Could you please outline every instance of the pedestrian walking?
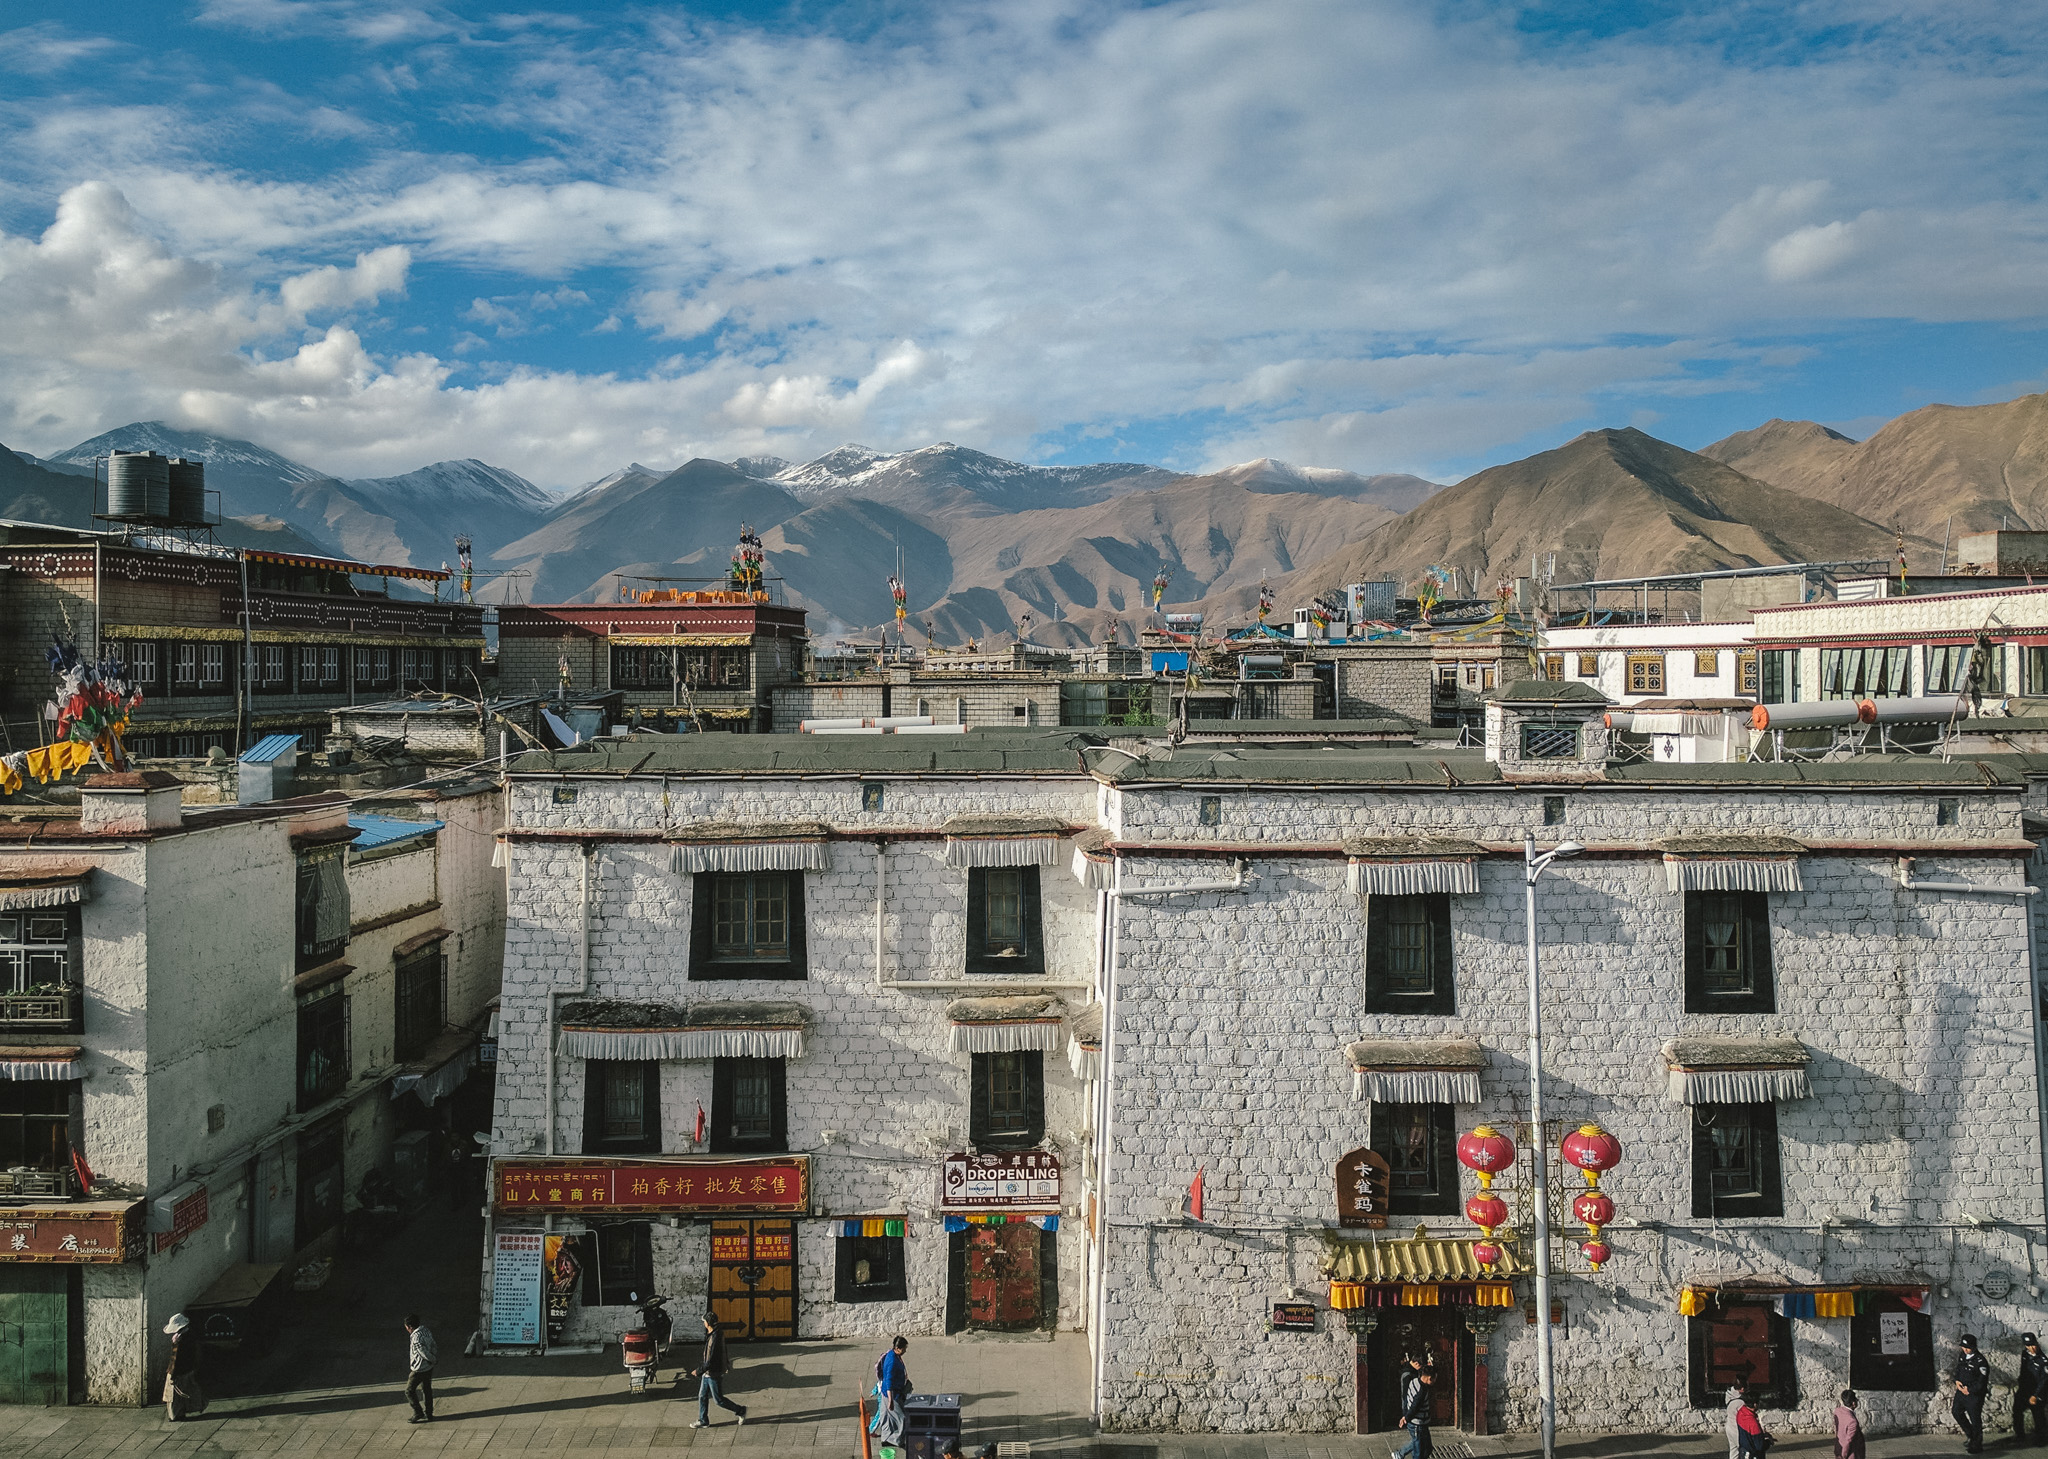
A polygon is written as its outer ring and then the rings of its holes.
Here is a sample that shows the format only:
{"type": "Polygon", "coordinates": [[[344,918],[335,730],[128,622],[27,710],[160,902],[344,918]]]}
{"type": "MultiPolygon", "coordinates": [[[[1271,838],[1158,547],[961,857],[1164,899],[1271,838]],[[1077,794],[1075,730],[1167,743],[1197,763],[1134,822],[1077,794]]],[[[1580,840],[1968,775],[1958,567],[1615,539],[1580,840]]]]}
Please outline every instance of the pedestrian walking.
{"type": "Polygon", "coordinates": [[[1749,1397],[1749,1390],[1746,1384],[1743,1391],[1743,1401],[1736,1416],[1740,1440],[1739,1454],[1744,1459],[1764,1459],[1775,1438],[1764,1429],[1749,1397]]]}
{"type": "Polygon", "coordinates": [[[1728,1459],[1741,1459],[1742,1449],[1742,1435],[1738,1420],[1738,1416],[1744,1405],[1744,1387],[1739,1383],[1730,1385],[1724,1396],[1725,1416],[1725,1428],[1728,1447],[1728,1459]]]}
{"type": "Polygon", "coordinates": [[[1835,1459],[1866,1459],[1866,1446],[1858,1412],[1859,1400],[1854,1390],[1846,1389],[1840,1393],[1840,1403],[1834,1413],[1836,1437],[1835,1459]]]}
{"type": "Polygon", "coordinates": [[[905,1359],[908,1343],[905,1337],[897,1335],[877,1363],[874,1393],[877,1399],[876,1415],[870,1425],[870,1433],[892,1444],[900,1441],[903,1425],[903,1405],[913,1390],[905,1359]]]}
{"type": "Polygon", "coordinates": [[[2018,1438],[2026,1439],[2030,1415],[2032,1422],[2032,1442],[2036,1447],[2048,1442],[2048,1355],[2044,1355],[2035,1332],[2023,1333],[2023,1350],[2019,1367],[2019,1378],[2014,1400],[2013,1431],[2018,1438]]]}
{"type": "Polygon", "coordinates": [[[748,1409],[729,1400],[723,1391],[723,1383],[728,1367],[726,1340],[713,1316],[706,1314],[702,1319],[706,1338],[699,1365],[691,1372],[699,1378],[699,1417],[691,1427],[701,1428],[710,1426],[709,1405],[715,1400],[718,1405],[737,1416],[737,1423],[744,1425],[748,1409]]]}
{"type": "Polygon", "coordinates": [[[1979,1353],[1974,1335],[1964,1334],[1960,1340],[1960,1353],[1953,1373],[1954,1391],[1950,1410],[1966,1440],[1966,1453],[1981,1453],[1983,1449],[1982,1415],[1990,1378],[1989,1362],[1979,1353]]]}
{"type": "Polygon", "coordinates": [[[204,1351],[203,1340],[186,1315],[181,1312],[169,1318],[164,1330],[172,1339],[163,1396],[169,1420],[174,1423],[203,1413],[207,1405],[200,1382],[204,1351]]]}
{"type": "Polygon", "coordinates": [[[1431,1422],[1433,1415],[1433,1374],[1426,1354],[1412,1353],[1407,1358],[1408,1370],[1402,1376],[1400,1419],[1406,1428],[1408,1436],[1404,1444],[1391,1452],[1393,1459],[1430,1459],[1434,1452],[1431,1422]]]}
{"type": "Polygon", "coordinates": [[[409,1314],[403,1321],[409,1337],[408,1353],[409,1375],[404,1393],[413,1410],[412,1424],[430,1423],[433,1418],[433,1400],[432,1379],[438,1355],[437,1342],[418,1314],[409,1314]]]}

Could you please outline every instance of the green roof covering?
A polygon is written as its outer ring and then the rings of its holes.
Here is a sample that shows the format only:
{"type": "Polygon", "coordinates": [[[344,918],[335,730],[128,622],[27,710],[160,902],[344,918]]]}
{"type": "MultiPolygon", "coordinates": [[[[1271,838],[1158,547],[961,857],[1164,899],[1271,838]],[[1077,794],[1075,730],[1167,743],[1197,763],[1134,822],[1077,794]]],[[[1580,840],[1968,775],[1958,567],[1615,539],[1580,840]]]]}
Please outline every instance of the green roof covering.
{"type": "Polygon", "coordinates": [[[1034,775],[1087,773],[1081,751],[1104,744],[1104,736],[1068,729],[1021,731],[1007,729],[947,735],[688,734],[639,734],[591,742],[564,750],[528,752],[511,761],[512,775],[784,775],[829,774],[919,775],[992,774],[1034,775]]]}
{"type": "Polygon", "coordinates": [[[1382,718],[1314,719],[1213,719],[1191,718],[1186,725],[1187,738],[1213,739],[1310,736],[1343,737],[1362,735],[1413,735],[1418,728],[1412,720],[1396,717],[1382,718]]]}
{"type": "Polygon", "coordinates": [[[1542,680],[1519,680],[1483,694],[1482,699],[1493,702],[1520,704],[1571,703],[1606,704],[1610,702],[1605,695],[1591,685],[1579,682],[1542,680]]]}

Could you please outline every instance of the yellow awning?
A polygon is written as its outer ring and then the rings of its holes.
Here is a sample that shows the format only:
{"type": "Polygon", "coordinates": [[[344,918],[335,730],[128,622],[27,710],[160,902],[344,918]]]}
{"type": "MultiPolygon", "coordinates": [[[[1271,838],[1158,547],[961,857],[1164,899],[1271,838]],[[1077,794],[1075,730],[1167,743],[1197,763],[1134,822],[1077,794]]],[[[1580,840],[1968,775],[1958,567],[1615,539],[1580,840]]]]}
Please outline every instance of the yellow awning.
{"type": "Polygon", "coordinates": [[[754,642],[750,635],[673,633],[669,634],[637,634],[615,633],[609,636],[612,645],[618,647],[743,647],[754,642]]]}
{"type": "Polygon", "coordinates": [[[1472,1240],[1403,1239],[1377,1242],[1344,1242],[1336,1244],[1325,1265],[1325,1276],[1333,1280],[1369,1283],[1405,1282],[1426,1284],[1478,1282],[1522,1274],[1528,1269],[1518,1257],[1514,1247],[1503,1239],[1495,1239],[1501,1254],[1491,1271],[1482,1269],[1472,1254],[1472,1240]]]}

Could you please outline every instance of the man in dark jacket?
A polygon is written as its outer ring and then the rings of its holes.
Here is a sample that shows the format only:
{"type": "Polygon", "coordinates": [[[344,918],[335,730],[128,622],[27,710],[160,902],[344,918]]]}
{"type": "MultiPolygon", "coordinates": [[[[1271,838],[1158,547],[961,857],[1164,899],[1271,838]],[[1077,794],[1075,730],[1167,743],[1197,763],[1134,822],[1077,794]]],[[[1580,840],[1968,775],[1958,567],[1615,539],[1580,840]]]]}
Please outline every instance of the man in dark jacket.
{"type": "Polygon", "coordinates": [[[2035,1332],[2023,1333],[2023,1349],[2014,1401],[2013,1431],[2023,1439],[2027,1437],[2029,1415],[2032,1420],[2032,1442],[2036,1447],[2048,1442],[2048,1355],[2044,1355],[2035,1332]]]}
{"type": "Polygon", "coordinates": [[[1430,1459],[1434,1452],[1431,1425],[1433,1414],[1433,1373],[1424,1354],[1412,1353],[1407,1358],[1407,1369],[1401,1375],[1401,1402],[1400,1417],[1408,1433],[1407,1441],[1393,1453],[1396,1459],[1430,1459]]]}
{"type": "Polygon", "coordinates": [[[715,1318],[707,1313],[703,1319],[706,1338],[700,1363],[693,1373],[700,1379],[699,1402],[699,1419],[691,1426],[699,1428],[710,1426],[709,1405],[714,1399],[719,1406],[737,1415],[737,1423],[744,1425],[748,1409],[729,1400],[723,1392],[723,1383],[728,1367],[726,1342],[715,1318]]]}
{"type": "Polygon", "coordinates": [[[1989,1363],[1978,1351],[1974,1335],[1964,1334],[1960,1341],[1961,1352],[1953,1372],[1954,1390],[1951,1412],[1966,1438],[1966,1453],[1981,1453],[1983,1448],[1982,1414],[1990,1379],[1989,1363]]]}

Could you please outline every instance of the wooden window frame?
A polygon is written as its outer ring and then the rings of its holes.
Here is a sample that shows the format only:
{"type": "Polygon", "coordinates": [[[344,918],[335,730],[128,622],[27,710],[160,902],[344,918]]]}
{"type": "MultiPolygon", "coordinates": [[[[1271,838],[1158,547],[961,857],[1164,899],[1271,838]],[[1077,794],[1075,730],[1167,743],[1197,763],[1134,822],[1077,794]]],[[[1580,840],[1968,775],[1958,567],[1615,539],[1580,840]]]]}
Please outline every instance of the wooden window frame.
{"type": "Polygon", "coordinates": [[[79,1108],[80,1081],[8,1080],[0,1084],[0,1114],[0,1126],[7,1130],[5,1145],[20,1158],[7,1160],[9,1165],[21,1165],[32,1169],[70,1172],[72,1145],[71,1121],[79,1108]],[[47,1166],[39,1149],[46,1144],[52,1147],[47,1166]]]}
{"type": "Polygon", "coordinates": [[[445,1025],[445,983],[446,961],[438,942],[394,963],[394,1059],[406,1063],[423,1055],[445,1025]]]}
{"type": "Polygon", "coordinates": [[[713,1154],[769,1154],[787,1152],[787,1066],[783,1058],[720,1058],[713,1060],[713,1086],[708,1151],[713,1154]],[[758,1072],[769,1076],[770,1130],[765,1137],[740,1137],[731,1132],[740,1077],[758,1072]]]}
{"type": "Polygon", "coordinates": [[[1021,1050],[1008,1053],[971,1054],[969,1142],[978,1148],[1023,1149],[1041,1145],[1045,1132],[1045,1102],[1044,1055],[1038,1050],[1021,1050]],[[1024,1125],[1020,1130],[997,1132],[992,1129],[994,1076],[1007,1060],[1015,1060],[1022,1073],[1022,1084],[1024,1125]]]}
{"type": "Polygon", "coordinates": [[[1662,695],[1668,691],[1665,654],[1630,653],[1627,658],[1626,681],[1626,693],[1644,695],[1662,695]]]}
{"type": "Polygon", "coordinates": [[[904,1237],[899,1236],[841,1236],[835,1240],[834,1303],[847,1304],[908,1300],[904,1237]],[[858,1285],[854,1279],[857,1266],[862,1259],[870,1262],[870,1281],[858,1285]],[[882,1263],[883,1275],[881,1280],[874,1279],[876,1262],[882,1263]]]}
{"type": "Polygon", "coordinates": [[[968,975],[1014,975],[1043,976],[1045,969],[1040,867],[970,868],[968,876],[965,969],[968,975]],[[988,898],[991,873],[1018,874],[1023,942],[1021,951],[991,952],[987,935],[988,898]]]}
{"type": "Polygon", "coordinates": [[[296,1109],[304,1114],[341,1094],[351,1080],[347,996],[338,991],[300,1003],[297,1009],[295,1073],[296,1109]],[[332,1059],[331,1072],[319,1080],[312,1077],[312,1061],[316,1056],[332,1059]]]}
{"type": "Polygon", "coordinates": [[[1376,1104],[1373,1109],[1370,1147],[1394,1164],[1394,1138],[1397,1119],[1411,1111],[1421,1111],[1430,1124],[1430,1157],[1434,1170],[1435,1189],[1428,1192],[1390,1188],[1389,1210],[1391,1215],[1457,1215],[1462,1207],[1455,1148],[1457,1137],[1455,1106],[1448,1104],[1376,1104]]]}
{"type": "Polygon", "coordinates": [[[1578,677],[1582,679],[1597,679],[1600,675],[1599,653],[1579,653],[1577,657],[1578,661],[1578,677]]]}
{"type": "Polygon", "coordinates": [[[660,1154],[662,1149],[660,1063],[653,1060],[586,1060],[585,1083],[583,1154],[660,1154]],[[636,1136],[607,1136],[604,1132],[609,1081],[615,1078],[631,1079],[636,1077],[642,1081],[643,1128],[636,1136]]]}
{"type": "Polygon", "coordinates": [[[692,911],[689,979],[697,981],[775,980],[804,980],[807,975],[807,943],[805,905],[805,874],[799,871],[736,873],[701,872],[692,876],[692,911]],[[713,939],[718,882],[722,878],[760,878],[772,876],[783,877],[788,931],[788,958],[772,960],[719,956],[713,939]]]}
{"type": "Polygon", "coordinates": [[[1770,893],[1749,891],[1737,892],[1688,891],[1683,894],[1684,1011],[1688,1013],[1775,1013],[1775,975],[1770,912],[1770,893]],[[1739,993],[1715,993],[1707,988],[1706,916],[1709,898],[1737,900],[1741,927],[1736,945],[1749,964],[1750,989],[1739,993]]]}
{"type": "Polygon", "coordinates": [[[1452,1015],[1456,1013],[1455,971],[1449,894],[1443,892],[1408,896],[1372,896],[1368,901],[1366,920],[1366,1012],[1375,1014],[1416,1015],[1452,1015]],[[1420,906],[1427,931],[1424,947],[1433,986],[1427,993],[1399,993],[1392,986],[1394,979],[1390,964],[1392,927],[1396,919],[1420,906]]]}
{"type": "Polygon", "coordinates": [[[1720,671],[1719,666],[1720,650],[1696,650],[1693,654],[1693,677],[1698,678],[1718,678],[1720,671]]]}
{"type": "Polygon", "coordinates": [[[1760,1308],[1766,1335],[1764,1343],[1769,1355],[1770,1380],[1750,1397],[1753,1407],[1769,1409],[1791,1409],[1798,1404],[1797,1375],[1791,1321],[1772,1310],[1767,1301],[1724,1302],[1716,1298],[1713,1310],[1688,1319],[1688,1388],[1693,1407],[1718,1411],[1726,1406],[1726,1390],[1730,1375],[1713,1371],[1714,1329],[1732,1307],[1760,1308]]]}
{"type": "Polygon", "coordinates": [[[1936,1392],[1939,1378],[1930,1317],[1889,1292],[1870,1292],[1851,1320],[1849,1384],[1861,1392],[1936,1392]],[[1886,1357],[1881,1352],[1882,1315],[1905,1313],[1909,1347],[1908,1354],[1886,1357]]]}
{"type": "MultiPolygon", "coordinates": [[[[583,1278],[582,1303],[585,1307],[628,1306],[635,1294],[650,1295],[654,1290],[650,1220],[604,1222],[593,1226],[579,1241],[583,1278]],[[626,1249],[626,1260],[619,1263],[613,1253],[622,1247],[626,1249]],[[616,1270],[610,1278],[606,1276],[607,1257],[616,1270]]],[[[684,1333],[680,1341],[687,1343],[690,1335],[684,1333]]]]}
{"type": "Polygon", "coordinates": [[[1784,1209],[1780,1139],[1775,1103],[1753,1104],[1702,1104],[1689,1107],[1692,1138],[1692,1211],[1694,1218],[1717,1220],[1783,1217],[1784,1209]],[[1736,1117],[1749,1122],[1757,1188],[1756,1192],[1717,1196],[1712,1189],[1712,1130],[1720,1121],[1736,1117]]]}
{"type": "Polygon", "coordinates": [[[1758,653],[1752,650],[1736,652],[1736,671],[1735,694],[1754,698],[1759,696],[1761,687],[1760,661],[1758,653]]]}

